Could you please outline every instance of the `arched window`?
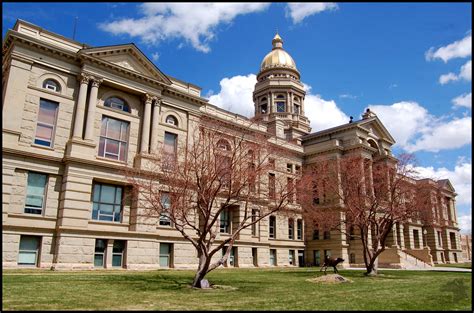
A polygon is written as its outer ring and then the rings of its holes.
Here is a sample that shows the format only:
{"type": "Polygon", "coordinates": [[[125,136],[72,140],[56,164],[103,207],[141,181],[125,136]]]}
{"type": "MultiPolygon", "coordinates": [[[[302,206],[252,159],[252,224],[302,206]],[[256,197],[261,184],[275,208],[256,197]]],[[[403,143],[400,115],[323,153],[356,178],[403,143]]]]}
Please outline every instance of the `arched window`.
{"type": "Polygon", "coordinates": [[[51,90],[56,92],[60,92],[61,90],[60,84],[56,81],[52,79],[46,79],[43,83],[43,88],[51,90]]]}
{"type": "Polygon", "coordinates": [[[279,96],[278,94],[276,98],[279,99],[285,99],[285,96],[280,94],[279,96]]]}
{"type": "Polygon", "coordinates": [[[171,115],[168,115],[165,120],[165,123],[170,124],[176,126],[178,126],[178,120],[176,119],[177,118],[171,115]]]}
{"type": "Polygon", "coordinates": [[[108,107],[124,111],[125,112],[130,112],[130,108],[126,101],[123,100],[123,99],[116,97],[109,97],[104,103],[105,106],[108,107]]]}
{"type": "Polygon", "coordinates": [[[264,97],[261,100],[260,109],[260,113],[262,114],[266,114],[268,110],[267,99],[268,98],[264,97]]]}
{"type": "Polygon", "coordinates": [[[220,139],[217,143],[217,147],[223,150],[227,151],[231,151],[231,147],[229,143],[227,143],[229,142],[223,139],[220,139]]]}

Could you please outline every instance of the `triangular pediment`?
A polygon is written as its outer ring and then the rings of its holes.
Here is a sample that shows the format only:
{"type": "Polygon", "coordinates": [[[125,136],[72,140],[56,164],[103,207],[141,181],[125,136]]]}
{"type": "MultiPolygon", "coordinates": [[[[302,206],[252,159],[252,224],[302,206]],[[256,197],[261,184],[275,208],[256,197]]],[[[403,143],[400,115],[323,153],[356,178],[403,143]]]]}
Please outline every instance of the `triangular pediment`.
{"type": "Polygon", "coordinates": [[[382,123],[378,118],[378,117],[375,116],[359,122],[358,121],[359,125],[360,126],[369,131],[369,134],[373,135],[375,138],[379,139],[383,139],[393,144],[395,143],[395,140],[388,131],[382,123]]]}
{"type": "Polygon", "coordinates": [[[171,84],[170,79],[153,64],[134,44],[125,44],[127,45],[108,46],[85,49],[81,50],[81,53],[98,59],[139,74],[145,76],[149,77],[167,84],[171,84]]]}
{"type": "Polygon", "coordinates": [[[449,180],[450,179],[442,179],[444,180],[439,180],[438,183],[440,186],[441,187],[446,189],[450,191],[451,192],[455,192],[455,190],[453,186],[449,180]]]}

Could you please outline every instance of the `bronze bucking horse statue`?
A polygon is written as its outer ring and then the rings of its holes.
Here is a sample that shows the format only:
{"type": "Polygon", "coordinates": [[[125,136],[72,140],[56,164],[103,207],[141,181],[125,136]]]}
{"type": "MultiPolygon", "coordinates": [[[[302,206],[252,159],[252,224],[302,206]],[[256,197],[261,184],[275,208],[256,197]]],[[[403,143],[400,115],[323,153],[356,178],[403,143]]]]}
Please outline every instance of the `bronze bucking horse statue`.
{"type": "Polygon", "coordinates": [[[324,267],[324,272],[326,275],[326,271],[328,266],[332,266],[334,268],[334,272],[337,273],[338,273],[338,271],[336,267],[338,264],[343,262],[345,260],[341,258],[336,258],[336,259],[326,256],[325,257],[324,262],[320,270],[321,272],[324,267]]]}

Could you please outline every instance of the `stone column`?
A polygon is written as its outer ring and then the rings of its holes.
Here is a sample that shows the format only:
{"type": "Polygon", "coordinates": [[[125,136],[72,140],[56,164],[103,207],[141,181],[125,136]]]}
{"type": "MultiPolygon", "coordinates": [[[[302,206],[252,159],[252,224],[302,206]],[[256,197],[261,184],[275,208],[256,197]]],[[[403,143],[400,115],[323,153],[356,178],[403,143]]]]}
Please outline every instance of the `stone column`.
{"type": "Polygon", "coordinates": [[[76,108],[76,114],[74,123],[74,127],[73,138],[77,138],[82,139],[84,119],[87,94],[88,85],[90,78],[87,74],[81,73],[79,77],[80,81],[80,86],[78,98],[76,108]]]}
{"type": "Polygon", "coordinates": [[[103,79],[101,79],[93,77],[92,80],[92,86],[89,99],[89,104],[87,116],[85,134],[84,139],[86,140],[93,141],[94,130],[95,110],[97,101],[98,89],[100,84],[102,83],[103,79]]]}
{"type": "Polygon", "coordinates": [[[141,148],[141,153],[148,153],[149,149],[150,127],[151,111],[151,107],[153,99],[149,94],[145,94],[144,99],[145,104],[144,109],[144,114],[142,127],[141,148]]]}
{"type": "Polygon", "coordinates": [[[271,113],[275,112],[273,97],[273,95],[270,91],[269,93],[268,100],[268,112],[271,113]]]}
{"type": "Polygon", "coordinates": [[[161,102],[161,100],[156,97],[154,97],[153,111],[153,115],[151,129],[151,135],[150,152],[153,153],[157,153],[158,149],[158,138],[159,118],[159,114],[161,102]]]}

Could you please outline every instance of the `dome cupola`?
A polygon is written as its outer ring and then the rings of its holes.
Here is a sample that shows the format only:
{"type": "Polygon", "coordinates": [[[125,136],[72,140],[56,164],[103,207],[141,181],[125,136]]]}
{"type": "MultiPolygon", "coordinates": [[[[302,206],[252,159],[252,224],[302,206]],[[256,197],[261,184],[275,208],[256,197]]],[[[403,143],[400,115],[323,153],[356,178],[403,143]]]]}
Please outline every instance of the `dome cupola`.
{"type": "Polygon", "coordinates": [[[283,48],[283,41],[277,32],[272,41],[272,51],[267,54],[262,61],[260,70],[261,72],[267,69],[276,68],[287,68],[292,69],[297,71],[296,65],[293,59],[283,48]]]}

